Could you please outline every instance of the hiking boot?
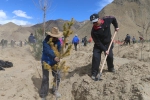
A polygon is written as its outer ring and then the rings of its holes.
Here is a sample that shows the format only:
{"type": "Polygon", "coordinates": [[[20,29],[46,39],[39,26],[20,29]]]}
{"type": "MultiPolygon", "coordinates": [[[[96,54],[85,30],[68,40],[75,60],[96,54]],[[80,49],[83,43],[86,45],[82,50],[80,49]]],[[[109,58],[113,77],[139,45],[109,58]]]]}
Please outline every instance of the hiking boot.
{"type": "Polygon", "coordinates": [[[113,68],[107,70],[110,72],[111,72],[115,73],[115,69],[113,68]]]}
{"type": "Polygon", "coordinates": [[[94,79],[95,81],[96,77],[92,75],[91,77],[93,81],[94,79]]]}
{"type": "Polygon", "coordinates": [[[41,98],[41,100],[46,100],[46,98],[41,98]]]}
{"type": "Polygon", "coordinates": [[[61,96],[61,94],[57,91],[55,91],[54,94],[57,98],[60,98],[61,96]]]}

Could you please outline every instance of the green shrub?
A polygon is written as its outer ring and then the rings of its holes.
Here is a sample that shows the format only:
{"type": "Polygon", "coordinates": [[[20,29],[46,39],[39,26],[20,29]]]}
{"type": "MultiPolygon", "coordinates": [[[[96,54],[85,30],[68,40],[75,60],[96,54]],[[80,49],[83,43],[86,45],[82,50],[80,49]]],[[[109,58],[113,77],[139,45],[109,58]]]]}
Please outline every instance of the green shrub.
{"type": "Polygon", "coordinates": [[[29,43],[28,41],[28,43],[31,47],[33,49],[32,54],[36,60],[41,60],[42,51],[42,47],[43,35],[43,30],[42,29],[38,29],[37,32],[36,30],[34,35],[36,40],[36,43],[32,44],[34,43],[29,43]]]}

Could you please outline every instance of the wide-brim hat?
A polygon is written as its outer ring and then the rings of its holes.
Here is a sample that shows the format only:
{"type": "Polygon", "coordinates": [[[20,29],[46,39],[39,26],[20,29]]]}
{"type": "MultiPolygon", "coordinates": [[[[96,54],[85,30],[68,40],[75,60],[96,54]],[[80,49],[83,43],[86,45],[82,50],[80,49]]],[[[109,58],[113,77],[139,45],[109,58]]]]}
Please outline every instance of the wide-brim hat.
{"type": "Polygon", "coordinates": [[[57,27],[52,27],[51,32],[46,32],[47,34],[53,37],[62,37],[63,33],[62,31],[61,33],[57,27]]]}

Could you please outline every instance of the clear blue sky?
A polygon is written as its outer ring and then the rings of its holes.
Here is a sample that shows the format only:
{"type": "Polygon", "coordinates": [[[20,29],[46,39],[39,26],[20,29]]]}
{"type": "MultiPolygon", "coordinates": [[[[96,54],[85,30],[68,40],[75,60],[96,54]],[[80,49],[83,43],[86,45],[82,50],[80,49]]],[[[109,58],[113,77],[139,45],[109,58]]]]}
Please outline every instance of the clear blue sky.
{"type": "MultiPolygon", "coordinates": [[[[114,0],[45,0],[48,1],[49,1],[49,7],[46,13],[46,21],[51,20],[61,19],[66,20],[71,20],[71,18],[73,18],[78,21],[80,21],[89,20],[89,16],[94,13],[98,13],[102,8],[113,1],[114,0]]],[[[40,0],[4,0],[0,0],[0,24],[5,24],[9,22],[12,22],[18,25],[32,25],[43,22],[43,12],[40,7],[39,2],[40,0]]],[[[45,1],[44,0],[41,0],[41,1],[45,1]]]]}

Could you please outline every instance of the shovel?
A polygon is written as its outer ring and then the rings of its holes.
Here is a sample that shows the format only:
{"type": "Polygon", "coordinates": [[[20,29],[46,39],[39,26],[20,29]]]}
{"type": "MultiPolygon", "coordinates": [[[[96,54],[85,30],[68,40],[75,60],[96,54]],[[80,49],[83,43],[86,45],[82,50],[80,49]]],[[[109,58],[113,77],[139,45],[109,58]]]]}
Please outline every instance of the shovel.
{"type": "MultiPolygon", "coordinates": [[[[104,67],[104,65],[106,61],[108,55],[106,54],[105,58],[103,62],[102,67],[100,71],[97,75],[96,79],[94,80],[96,81],[103,80],[101,79],[102,73],[102,71],[104,67]]],[[[114,39],[115,36],[117,32],[116,30],[115,32],[112,39],[110,44],[108,50],[109,51],[114,39]]]]}

